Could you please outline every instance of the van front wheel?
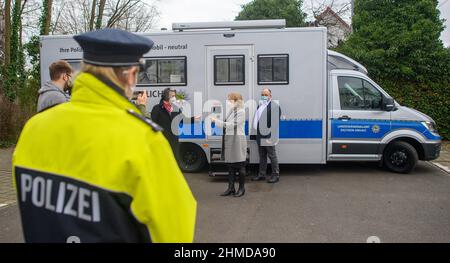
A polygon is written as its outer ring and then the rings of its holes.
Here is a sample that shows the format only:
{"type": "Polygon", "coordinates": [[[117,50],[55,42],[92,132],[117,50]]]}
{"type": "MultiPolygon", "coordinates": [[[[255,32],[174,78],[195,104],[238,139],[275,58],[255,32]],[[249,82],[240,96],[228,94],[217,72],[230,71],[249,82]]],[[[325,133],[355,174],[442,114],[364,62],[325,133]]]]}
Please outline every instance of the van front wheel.
{"type": "Polygon", "coordinates": [[[417,152],[414,147],[410,144],[406,142],[400,141],[396,141],[389,144],[386,148],[383,154],[383,163],[386,168],[393,172],[400,173],[408,173],[412,171],[416,165],[418,161],[418,156],[417,152]]]}
{"type": "Polygon", "coordinates": [[[180,167],[183,172],[197,172],[201,170],[205,165],[207,160],[205,154],[201,148],[197,145],[190,143],[181,143],[180,148],[180,158],[179,163],[180,167]]]}

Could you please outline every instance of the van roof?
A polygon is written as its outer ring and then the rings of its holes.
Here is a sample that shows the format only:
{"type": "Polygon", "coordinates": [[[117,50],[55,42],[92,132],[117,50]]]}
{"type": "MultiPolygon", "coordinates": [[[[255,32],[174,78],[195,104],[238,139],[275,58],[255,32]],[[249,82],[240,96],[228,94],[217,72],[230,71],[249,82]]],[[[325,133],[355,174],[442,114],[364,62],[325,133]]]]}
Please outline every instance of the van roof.
{"type": "Polygon", "coordinates": [[[368,71],[363,65],[347,56],[344,55],[335,51],[329,50],[328,51],[328,65],[330,70],[337,69],[346,69],[355,70],[367,75],[368,71]]]}
{"type": "MultiPolygon", "coordinates": [[[[156,30],[145,32],[139,32],[135,34],[146,36],[165,35],[181,35],[204,34],[220,34],[233,32],[234,33],[260,33],[281,32],[318,32],[316,31],[326,32],[327,31],[326,27],[300,27],[296,28],[292,27],[293,28],[284,28],[276,29],[272,28],[250,29],[208,29],[188,30],[184,31],[172,30],[156,30]]],[[[73,38],[74,35],[44,35],[40,36],[40,40],[51,39],[58,39],[73,38]]]]}

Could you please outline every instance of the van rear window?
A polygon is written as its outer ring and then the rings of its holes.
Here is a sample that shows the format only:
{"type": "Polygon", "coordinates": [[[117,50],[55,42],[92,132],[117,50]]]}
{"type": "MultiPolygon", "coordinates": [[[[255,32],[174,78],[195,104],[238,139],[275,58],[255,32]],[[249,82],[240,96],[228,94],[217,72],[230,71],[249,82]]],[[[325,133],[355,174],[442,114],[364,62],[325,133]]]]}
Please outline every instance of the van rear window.
{"type": "Polygon", "coordinates": [[[289,54],[275,54],[273,55],[258,55],[258,85],[285,85],[289,84],[289,54]]]}

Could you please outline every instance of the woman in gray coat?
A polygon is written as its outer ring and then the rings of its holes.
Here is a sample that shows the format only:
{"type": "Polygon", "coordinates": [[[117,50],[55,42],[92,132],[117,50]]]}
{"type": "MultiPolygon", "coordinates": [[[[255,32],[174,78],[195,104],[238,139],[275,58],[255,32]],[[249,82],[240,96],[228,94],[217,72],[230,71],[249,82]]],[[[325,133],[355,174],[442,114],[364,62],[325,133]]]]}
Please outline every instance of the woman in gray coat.
{"type": "Polygon", "coordinates": [[[216,126],[220,128],[224,128],[224,132],[222,144],[222,157],[228,165],[229,172],[228,179],[229,184],[227,189],[221,196],[228,196],[232,194],[236,197],[242,197],[245,193],[245,180],[246,170],[247,148],[247,142],[245,134],[245,113],[242,95],[238,93],[231,93],[228,95],[227,106],[227,111],[224,121],[213,118],[211,120],[216,123],[216,126]],[[239,187],[238,192],[235,192],[234,184],[235,173],[239,171],[239,187]]]}

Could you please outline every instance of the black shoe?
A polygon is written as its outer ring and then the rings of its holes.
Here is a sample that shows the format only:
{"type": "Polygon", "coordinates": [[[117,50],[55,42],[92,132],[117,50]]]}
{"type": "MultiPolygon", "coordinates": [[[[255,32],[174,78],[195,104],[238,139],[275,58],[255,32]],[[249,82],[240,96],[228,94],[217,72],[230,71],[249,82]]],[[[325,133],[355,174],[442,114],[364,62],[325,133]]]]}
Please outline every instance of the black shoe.
{"type": "Polygon", "coordinates": [[[234,174],[231,170],[228,175],[228,188],[225,192],[220,195],[223,196],[227,196],[231,195],[235,193],[235,172],[234,174]]]}
{"type": "Polygon", "coordinates": [[[234,197],[240,197],[244,195],[245,193],[245,188],[243,187],[239,187],[239,188],[238,192],[234,194],[234,197]]]}
{"type": "Polygon", "coordinates": [[[271,183],[277,183],[279,180],[279,175],[272,175],[271,178],[266,182],[271,183]]]}
{"type": "Polygon", "coordinates": [[[256,176],[251,179],[252,181],[256,181],[265,180],[265,176],[259,175],[256,176]]]}
{"type": "Polygon", "coordinates": [[[229,187],[225,192],[221,194],[221,196],[225,196],[234,195],[235,194],[235,190],[233,186],[233,188],[229,187]]]}

